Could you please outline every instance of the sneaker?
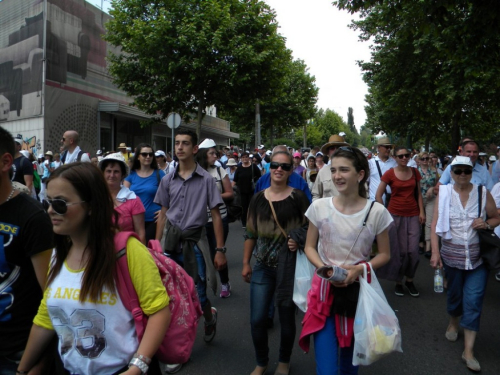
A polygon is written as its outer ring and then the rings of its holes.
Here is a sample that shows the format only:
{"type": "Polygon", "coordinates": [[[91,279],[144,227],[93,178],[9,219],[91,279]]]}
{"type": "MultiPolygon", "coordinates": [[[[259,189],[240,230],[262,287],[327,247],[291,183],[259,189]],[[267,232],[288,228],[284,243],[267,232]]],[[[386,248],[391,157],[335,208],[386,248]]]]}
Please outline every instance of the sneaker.
{"type": "Polygon", "coordinates": [[[226,298],[230,297],[231,293],[231,286],[229,282],[226,284],[221,284],[221,289],[220,298],[226,298]]]}
{"type": "Polygon", "coordinates": [[[172,374],[176,373],[182,369],[183,364],[165,364],[163,369],[166,374],[172,374]]]}
{"type": "Polygon", "coordinates": [[[495,275],[495,279],[500,282],[500,271],[498,271],[495,275]]]}
{"type": "Polygon", "coordinates": [[[204,341],[208,343],[212,341],[216,334],[217,320],[217,309],[213,306],[211,309],[213,316],[212,322],[208,323],[205,320],[205,330],[204,341]]]}
{"type": "Polygon", "coordinates": [[[404,296],[404,290],[402,285],[400,284],[396,284],[395,290],[395,294],[398,296],[404,296]]]}
{"type": "Polygon", "coordinates": [[[419,293],[415,286],[413,282],[405,282],[405,285],[408,290],[410,295],[413,297],[418,297],[419,295],[419,293]]]}

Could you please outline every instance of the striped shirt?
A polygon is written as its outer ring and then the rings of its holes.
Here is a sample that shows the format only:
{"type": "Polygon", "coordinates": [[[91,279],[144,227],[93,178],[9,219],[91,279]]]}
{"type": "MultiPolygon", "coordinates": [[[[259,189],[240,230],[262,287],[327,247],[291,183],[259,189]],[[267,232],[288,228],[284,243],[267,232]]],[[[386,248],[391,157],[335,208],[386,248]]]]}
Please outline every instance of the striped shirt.
{"type": "MultiPolygon", "coordinates": [[[[223,191],[222,181],[227,174],[226,170],[224,168],[216,166],[208,167],[208,171],[211,176],[214,177],[216,184],[217,188],[222,195],[223,191]]],[[[223,219],[228,216],[227,215],[227,209],[225,203],[224,203],[218,207],[221,215],[222,220],[223,219]]],[[[208,222],[212,222],[211,212],[209,208],[207,207],[208,218],[208,222]]]]}

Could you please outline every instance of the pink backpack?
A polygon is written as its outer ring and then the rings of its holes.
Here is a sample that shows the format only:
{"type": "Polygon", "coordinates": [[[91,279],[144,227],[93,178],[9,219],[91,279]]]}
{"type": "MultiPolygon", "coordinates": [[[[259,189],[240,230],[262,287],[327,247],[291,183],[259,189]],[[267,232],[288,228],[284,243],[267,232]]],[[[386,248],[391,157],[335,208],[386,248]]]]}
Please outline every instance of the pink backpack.
{"type": "MultiPolygon", "coordinates": [[[[170,298],[171,322],[164,338],[155,356],[162,362],[170,364],[186,363],[190,357],[196,336],[196,332],[199,319],[203,315],[193,279],[186,273],[184,269],[164,254],[158,240],[151,240],[148,249],[156,263],[163,283],[170,298]]],[[[118,270],[116,284],[122,302],[127,309],[132,312],[139,341],[141,341],[144,333],[148,318],[141,310],[137,294],[132,283],[128,267],[126,255],[126,246],[129,236],[138,237],[134,232],[119,232],[114,239],[118,270]]]]}

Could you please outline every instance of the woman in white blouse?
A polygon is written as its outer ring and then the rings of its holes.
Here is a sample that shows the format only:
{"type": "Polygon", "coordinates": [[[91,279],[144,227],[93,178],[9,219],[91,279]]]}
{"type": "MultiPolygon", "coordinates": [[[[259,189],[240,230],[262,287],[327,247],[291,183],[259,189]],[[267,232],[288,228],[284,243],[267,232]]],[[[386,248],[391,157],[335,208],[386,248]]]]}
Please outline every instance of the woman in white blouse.
{"type": "Polygon", "coordinates": [[[464,329],[464,350],[462,358],[468,368],[473,371],[480,371],[481,367],[474,355],[474,344],[478,330],[488,275],[488,271],[481,258],[479,239],[476,229],[486,229],[491,230],[500,224],[500,219],[493,199],[490,193],[483,186],[481,201],[481,214],[478,218],[479,207],[478,186],[471,183],[473,165],[469,157],[457,156],[451,164],[452,177],[455,184],[440,185],[438,199],[435,205],[431,236],[431,244],[432,250],[431,265],[434,269],[444,267],[447,280],[447,311],[450,316],[450,321],[445,334],[446,339],[453,342],[457,340],[460,326],[464,329]],[[438,236],[442,239],[440,250],[438,236]]]}

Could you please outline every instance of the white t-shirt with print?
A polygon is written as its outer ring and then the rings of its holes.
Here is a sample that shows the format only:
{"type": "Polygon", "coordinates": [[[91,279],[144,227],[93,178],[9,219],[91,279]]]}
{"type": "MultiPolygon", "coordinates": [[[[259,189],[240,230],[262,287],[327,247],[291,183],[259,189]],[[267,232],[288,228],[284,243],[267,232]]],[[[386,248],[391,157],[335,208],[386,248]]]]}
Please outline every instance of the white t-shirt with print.
{"type": "Polygon", "coordinates": [[[340,265],[344,264],[349,265],[356,264],[362,261],[367,261],[371,252],[372,244],[376,236],[385,230],[393,220],[391,216],[384,206],[375,202],[372,208],[365,228],[360,232],[364,220],[371,204],[371,200],[367,200],[366,206],[360,211],[351,215],[347,215],[340,212],[333,206],[333,197],[328,197],[315,200],[310,206],[305,214],[312,224],[317,227],[319,232],[318,251],[320,257],[325,264],[332,265],[340,265]],[[359,233],[361,233],[350,253],[349,252],[355,241],[359,233]]]}

